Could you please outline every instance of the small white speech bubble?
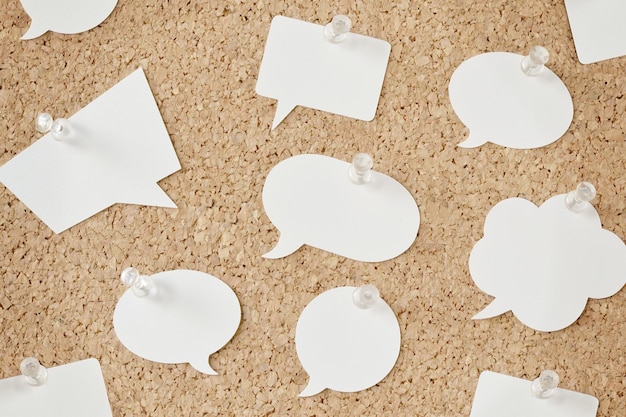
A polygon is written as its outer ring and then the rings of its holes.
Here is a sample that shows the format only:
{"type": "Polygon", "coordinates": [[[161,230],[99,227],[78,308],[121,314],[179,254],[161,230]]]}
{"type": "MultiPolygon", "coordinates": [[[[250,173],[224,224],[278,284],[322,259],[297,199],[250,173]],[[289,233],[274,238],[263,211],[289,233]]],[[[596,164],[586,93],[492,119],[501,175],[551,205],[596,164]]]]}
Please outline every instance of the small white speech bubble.
{"type": "Polygon", "coordinates": [[[156,183],[179,169],[180,164],[142,69],[140,68],[71,117],[72,136],[63,142],[56,141],[49,132],[0,168],[0,181],[57,234],[116,203],[141,204],[177,208],[172,201],[156,183]]]}
{"type": "Polygon", "coordinates": [[[298,321],[295,338],[297,354],[303,367],[310,376],[309,383],[299,396],[303,397],[315,395],[327,388],[342,392],[354,392],[366,389],[378,383],[391,371],[399,355],[401,338],[399,325],[393,311],[385,301],[380,298],[371,308],[359,308],[353,300],[354,287],[339,287],[322,293],[310,302],[303,311],[298,321]]]}
{"type": "Polygon", "coordinates": [[[337,44],[324,39],[324,26],[276,15],[272,21],[258,77],[256,91],[259,95],[279,100],[272,128],[273,129],[298,105],[366,121],[372,120],[375,115],[391,49],[390,43],[378,39],[352,33],[348,33],[345,39],[337,44]]]}
{"type": "Polygon", "coordinates": [[[556,331],[569,326],[582,314],[588,298],[600,299],[611,296],[620,290],[626,282],[626,245],[618,236],[602,228],[600,218],[591,204],[581,213],[572,212],[565,207],[565,193],[551,198],[538,207],[524,198],[514,198],[503,200],[491,209],[485,221],[484,236],[473,248],[469,260],[469,267],[472,278],[479,289],[497,298],[473,318],[482,319],[497,316],[510,310],[524,324],[538,331],[556,331]]]}
{"type": "Polygon", "coordinates": [[[263,204],[268,217],[280,231],[280,239],[275,249],[262,256],[272,259],[280,258],[289,255],[305,244],[359,261],[372,262],[384,261],[400,255],[412,245],[418,233],[420,218],[418,206],[406,188],[389,176],[372,170],[370,183],[357,185],[350,181],[348,174],[350,163],[322,155],[305,154],[288,158],[275,166],[268,175],[263,190],[263,204]]]}
{"type": "Polygon", "coordinates": [[[116,334],[124,346],[137,355],[145,359],[166,364],[187,363],[200,372],[211,375],[218,375],[209,365],[209,356],[225,345],[234,335],[239,325],[241,317],[241,310],[239,302],[233,290],[221,280],[203,272],[187,270],[173,270],[159,273],[151,276],[156,288],[155,294],[139,297],[130,289],[125,292],[116,305],[113,321],[116,334]]]}
{"type": "Polygon", "coordinates": [[[571,96],[562,80],[546,67],[540,75],[530,77],[524,73],[519,65],[525,56],[503,52],[493,52],[477,55],[463,62],[454,72],[449,83],[449,97],[454,110],[463,123],[470,129],[469,137],[457,146],[468,148],[478,147],[487,142],[518,149],[529,149],[545,146],[559,139],[569,129],[573,116],[573,104],[571,96]]]}
{"type": "Polygon", "coordinates": [[[95,27],[105,20],[111,13],[117,4],[117,0],[20,0],[24,9],[31,19],[31,24],[27,32],[22,36],[22,40],[26,40],[33,39],[40,36],[49,30],[55,32],[65,34],[74,34],[86,31],[95,27]]]}

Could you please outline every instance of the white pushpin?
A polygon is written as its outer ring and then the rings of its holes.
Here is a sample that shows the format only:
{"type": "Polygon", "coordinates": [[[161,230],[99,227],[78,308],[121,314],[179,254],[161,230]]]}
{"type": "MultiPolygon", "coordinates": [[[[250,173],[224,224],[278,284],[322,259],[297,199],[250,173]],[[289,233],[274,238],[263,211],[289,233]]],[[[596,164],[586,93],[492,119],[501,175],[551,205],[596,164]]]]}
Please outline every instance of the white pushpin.
{"type": "Polygon", "coordinates": [[[539,377],[534,380],[531,385],[531,393],[535,398],[545,399],[552,396],[558,385],[559,381],[559,376],[555,371],[551,370],[545,370],[540,373],[539,377]]]}
{"type": "Polygon", "coordinates": [[[32,357],[27,357],[21,362],[20,367],[22,374],[25,378],[28,383],[33,386],[39,386],[44,384],[47,380],[48,372],[46,368],[40,364],[36,358],[32,357]]]}
{"type": "Polygon", "coordinates": [[[149,276],[141,275],[137,269],[133,267],[128,267],[122,271],[120,278],[123,283],[128,286],[131,287],[134,294],[139,297],[143,297],[150,294],[154,293],[156,289],[154,282],[149,276]]]}
{"type": "Polygon", "coordinates": [[[529,55],[523,58],[521,64],[521,68],[524,73],[528,76],[536,76],[542,73],[549,58],[549,52],[545,47],[541,46],[534,46],[530,51],[529,55]]]}
{"type": "Polygon", "coordinates": [[[53,138],[59,141],[63,141],[69,137],[71,133],[71,126],[69,120],[62,118],[57,119],[53,119],[51,115],[47,113],[40,113],[36,119],[35,124],[36,129],[41,133],[46,133],[51,132],[53,138]]]}
{"type": "Polygon", "coordinates": [[[343,15],[338,15],[333,17],[332,21],[325,26],[324,31],[324,35],[326,39],[330,42],[334,43],[338,43],[344,40],[347,34],[350,30],[352,26],[351,20],[347,16],[343,15]]]}
{"type": "Polygon", "coordinates": [[[581,212],[591,205],[590,201],[596,196],[596,190],[592,183],[586,182],[582,182],[578,184],[575,190],[570,192],[566,194],[565,199],[565,205],[569,210],[577,213],[581,212]]]}
{"type": "Polygon", "coordinates": [[[370,182],[371,178],[371,170],[373,166],[373,161],[372,157],[368,154],[364,153],[357,153],[352,160],[352,164],[349,169],[348,174],[350,179],[354,184],[361,185],[370,182]]]}
{"type": "Polygon", "coordinates": [[[378,289],[373,285],[368,284],[356,288],[353,293],[353,301],[357,307],[364,309],[370,308],[376,304],[380,298],[380,294],[378,289]]]}

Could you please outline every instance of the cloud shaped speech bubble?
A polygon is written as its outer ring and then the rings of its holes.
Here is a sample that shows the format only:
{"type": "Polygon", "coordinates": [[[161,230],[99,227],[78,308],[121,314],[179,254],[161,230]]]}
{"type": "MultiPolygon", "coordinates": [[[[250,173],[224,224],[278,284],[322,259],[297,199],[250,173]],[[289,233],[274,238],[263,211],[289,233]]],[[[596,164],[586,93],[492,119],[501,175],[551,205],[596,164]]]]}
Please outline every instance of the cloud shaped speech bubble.
{"type": "Polygon", "coordinates": [[[374,118],[380,95],[391,48],[390,43],[377,39],[349,32],[341,43],[333,43],[324,39],[324,26],[276,15],[272,21],[257,81],[256,91],[259,95],[279,100],[272,128],[273,129],[298,105],[358,119],[368,121],[374,118]]]}
{"type": "Polygon", "coordinates": [[[57,234],[116,203],[141,204],[175,208],[177,207],[156,183],[179,169],[180,164],[142,69],[140,68],[71,117],[72,136],[64,142],[56,141],[49,132],[0,168],[0,181],[57,234]]]}
{"type": "Polygon", "coordinates": [[[209,356],[225,345],[234,335],[239,325],[241,317],[241,310],[239,302],[233,290],[224,282],[213,276],[202,272],[189,270],[173,270],[159,273],[151,276],[156,288],[156,293],[143,297],[137,297],[130,288],[122,295],[115,308],[113,322],[116,334],[124,346],[137,355],[145,359],[165,364],[190,363],[192,367],[203,373],[213,375],[217,374],[208,363],[209,356]]]}
{"type": "Polygon", "coordinates": [[[26,40],[33,39],[43,34],[49,30],[59,33],[66,34],[74,34],[86,31],[98,25],[106,19],[111,13],[117,4],[117,0],[20,0],[25,11],[31,18],[31,24],[27,32],[22,36],[22,40],[26,40]]]}
{"type": "Polygon", "coordinates": [[[412,245],[418,233],[420,218],[418,206],[409,192],[399,183],[389,176],[372,170],[370,183],[357,185],[350,181],[347,173],[352,164],[322,155],[305,154],[288,158],[275,166],[268,175],[263,190],[263,204],[268,217],[281,233],[277,246],[263,257],[274,259],[289,255],[305,244],[356,260],[368,262],[384,261],[400,255],[412,245]]]}
{"type": "Polygon", "coordinates": [[[573,104],[571,96],[561,79],[546,67],[539,76],[528,76],[519,68],[524,56],[506,52],[494,52],[477,55],[463,62],[454,72],[449,83],[449,95],[452,106],[460,119],[470,130],[469,138],[457,146],[469,148],[477,147],[487,142],[518,149],[530,149],[547,145],[559,139],[568,129],[573,117],[573,104]]]}
{"type": "Polygon", "coordinates": [[[303,367],[311,377],[307,386],[300,394],[301,397],[312,396],[327,388],[342,392],[354,392],[366,389],[378,383],[391,371],[398,357],[400,349],[400,329],[396,317],[387,303],[380,299],[370,308],[359,308],[353,300],[354,287],[339,287],[322,293],[310,302],[303,311],[297,323],[295,339],[297,353],[303,367]]]}
{"type": "Polygon", "coordinates": [[[572,212],[565,207],[565,193],[551,198],[538,207],[524,198],[514,198],[503,200],[491,209],[485,221],[484,236],[473,248],[469,260],[469,268],[472,277],[479,289],[497,298],[473,318],[478,319],[494,317],[510,310],[524,324],[538,331],[556,331],[569,326],[582,314],[588,298],[606,298],[618,292],[626,282],[626,245],[618,236],[602,228],[599,216],[591,204],[581,213],[572,212]]]}

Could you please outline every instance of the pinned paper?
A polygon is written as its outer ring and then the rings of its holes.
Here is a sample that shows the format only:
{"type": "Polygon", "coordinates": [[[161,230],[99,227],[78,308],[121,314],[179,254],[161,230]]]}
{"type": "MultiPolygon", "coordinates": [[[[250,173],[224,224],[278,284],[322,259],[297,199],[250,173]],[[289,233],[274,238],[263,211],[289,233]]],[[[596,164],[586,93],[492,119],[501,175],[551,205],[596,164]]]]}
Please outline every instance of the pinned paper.
{"type": "Polygon", "coordinates": [[[0,168],[0,181],[57,234],[116,203],[138,204],[177,208],[174,203],[156,183],[181,168],[176,154],[143,71],[141,67],[70,118],[72,132],[70,137],[62,142],[55,140],[49,132],[0,168]]]}
{"type": "Polygon", "coordinates": [[[521,416],[544,417],[597,417],[598,399],[590,395],[564,389],[556,388],[551,397],[547,398],[536,398],[531,395],[531,381],[488,371],[484,371],[480,375],[469,417],[521,416]]]}
{"type": "Polygon", "coordinates": [[[155,287],[155,293],[139,298],[130,288],[125,292],[116,305],[113,321],[116,334],[124,346],[137,355],[145,359],[165,364],[187,363],[200,372],[211,375],[218,375],[209,364],[209,356],[224,346],[234,335],[239,325],[241,317],[241,308],[236,295],[228,285],[214,276],[199,271],[183,270],[173,270],[159,273],[151,276],[155,287]]]}
{"type": "Polygon", "coordinates": [[[50,30],[51,31],[63,34],[74,34],[86,31],[95,27],[104,21],[111,13],[117,4],[117,0],[20,0],[24,9],[31,19],[31,23],[27,32],[22,36],[22,40],[26,40],[33,39],[40,36],[50,30]]]}
{"type": "Polygon", "coordinates": [[[510,310],[524,324],[538,331],[556,331],[571,325],[582,314],[588,298],[600,299],[612,296],[620,290],[626,282],[626,245],[616,234],[602,228],[599,215],[591,203],[580,213],[570,211],[565,204],[565,193],[551,198],[538,207],[526,199],[513,198],[502,201],[492,208],[485,221],[484,236],[473,248],[469,260],[470,273],[477,286],[486,293],[496,298],[482,311],[472,318],[479,319],[494,317],[510,310]]]}
{"type": "Polygon", "coordinates": [[[568,89],[558,76],[547,68],[538,76],[527,76],[520,67],[524,56],[505,52],[493,52],[477,55],[463,62],[452,75],[449,86],[449,95],[452,106],[460,119],[470,130],[469,137],[457,146],[468,148],[478,147],[488,142],[516,149],[530,149],[545,146],[558,140],[568,129],[573,118],[573,102],[568,89]]]}
{"type": "Polygon", "coordinates": [[[326,389],[344,392],[357,392],[375,385],[383,379],[392,370],[399,355],[401,338],[399,325],[393,312],[387,303],[381,299],[369,308],[359,308],[352,298],[356,287],[340,287],[324,292],[311,301],[303,311],[298,321],[295,338],[297,354],[303,367],[310,376],[309,382],[299,396],[304,397],[315,395],[326,389]]]}
{"type": "Polygon", "coordinates": [[[366,121],[374,119],[380,95],[391,48],[389,42],[353,33],[347,33],[343,41],[336,43],[328,41],[324,36],[324,26],[281,16],[275,16],[272,21],[258,77],[256,92],[260,95],[278,100],[272,130],[298,105],[366,121]]]}
{"type": "Polygon", "coordinates": [[[31,386],[22,375],[0,380],[0,415],[8,417],[31,417],[52,416],[75,417],[113,417],[100,365],[97,359],[93,358],[55,367],[49,368],[47,380],[42,386],[31,386]]]}
{"type": "Polygon", "coordinates": [[[267,176],[262,195],[265,210],[270,220],[280,230],[280,238],[276,247],[263,256],[272,259],[284,257],[292,253],[305,244],[358,261],[375,262],[391,259],[401,254],[411,246],[417,236],[420,220],[418,206],[408,190],[393,178],[375,171],[371,171],[371,180],[368,184],[356,185],[349,178],[350,163],[322,155],[305,154],[288,158],[274,167],[267,176]]]}

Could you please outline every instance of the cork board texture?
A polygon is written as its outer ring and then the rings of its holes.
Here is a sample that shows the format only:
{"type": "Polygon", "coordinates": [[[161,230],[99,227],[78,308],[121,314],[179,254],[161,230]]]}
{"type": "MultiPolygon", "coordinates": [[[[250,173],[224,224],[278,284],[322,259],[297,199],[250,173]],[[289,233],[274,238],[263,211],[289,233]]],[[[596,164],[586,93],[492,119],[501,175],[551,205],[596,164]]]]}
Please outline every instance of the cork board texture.
{"type": "Polygon", "coordinates": [[[34,129],[34,117],[44,110],[58,117],[72,115],[137,68],[143,67],[183,168],[159,183],[179,209],[116,205],[56,236],[4,186],[0,188],[0,347],[0,379],[17,375],[22,358],[35,355],[47,368],[91,357],[100,360],[114,416],[392,416],[468,417],[478,377],[484,369],[533,380],[544,368],[558,371],[562,387],[598,396],[600,417],[621,415],[626,407],[626,339],[621,330],[626,312],[626,291],[607,299],[589,301],[579,321],[563,330],[546,334],[527,328],[509,312],[490,320],[470,320],[493,299],[476,288],[468,271],[468,256],[481,235],[488,210],[504,198],[523,196],[538,205],[553,195],[570,191],[580,181],[591,181],[599,192],[594,204],[606,229],[626,239],[626,97],[626,57],[585,66],[578,62],[564,4],[559,0],[518,2],[453,0],[411,1],[168,1],[119,1],[111,15],[95,29],[72,36],[49,32],[34,40],[20,41],[31,21],[17,0],[7,0],[0,13],[0,165],[41,137],[34,129]],[[419,204],[422,221],[417,239],[408,251],[389,262],[361,263],[306,246],[284,259],[270,260],[260,257],[276,244],[279,234],[264,212],[260,193],[269,169],[287,157],[304,153],[317,153],[348,161],[359,151],[372,154],[376,169],[403,183],[419,204]],[[298,106],[274,131],[270,131],[277,101],[256,95],[255,85],[271,20],[277,14],[325,25],[336,13],[351,16],[354,32],[386,40],[393,46],[375,119],[368,123],[298,106]],[[136,357],[117,340],[111,321],[116,302],[126,289],[119,281],[120,270],[131,265],[147,274],[176,269],[202,270],[223,280],[234,290],[242,304],[242,324],[232,340],[210,358],[219,376],[202,375],[187,364],[163,365],[136,357]],[[456,147],[469,133],[451,108],[447,86],[454,69],[467,58],[483,52],[502,51],[526,54],[533,45],[545,45],[551,53],[550,68],[563,79],[574,99],[573,123],[561,139],[540,149],[516,150],[488,143],[474,150],[456,147]],[[297,398],[309,379],[295,354],[294,335],[299,312],[318,294],[333,287],[374,283],[397,316],[403,338],[397,365],[382,382],[367,390],[351,394],[327,391],[309,398],[297,398]]]}

